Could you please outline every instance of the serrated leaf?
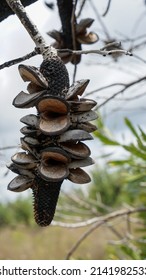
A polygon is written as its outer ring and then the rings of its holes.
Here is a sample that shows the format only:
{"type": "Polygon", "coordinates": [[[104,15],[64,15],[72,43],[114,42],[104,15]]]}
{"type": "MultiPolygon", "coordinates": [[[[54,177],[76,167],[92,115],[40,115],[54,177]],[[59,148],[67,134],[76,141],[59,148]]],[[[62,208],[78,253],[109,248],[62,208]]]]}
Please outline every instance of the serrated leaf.
{"type": "Polygon", "coordinates": [[[107,145],[111,145],[118,146],[121,144],[119,143],[118,142],[113,140],[102,134],[98,131],[97,130],[94,134],[101,142],[107,145]]]}

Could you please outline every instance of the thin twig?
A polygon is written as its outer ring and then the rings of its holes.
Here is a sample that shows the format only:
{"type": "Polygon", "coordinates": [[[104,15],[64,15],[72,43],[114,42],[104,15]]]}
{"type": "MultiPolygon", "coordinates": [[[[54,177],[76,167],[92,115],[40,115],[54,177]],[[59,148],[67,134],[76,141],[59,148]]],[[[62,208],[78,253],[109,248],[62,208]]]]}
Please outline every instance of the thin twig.
{"type": "Polygon", "coordinates": [[[122,210],[116,211],[112,213],[99,218],[97,218],[97,222],[94,223],[79,239],[73,246],[68,253],[66,257],[66,259],[70,259],[71,256],[76,250],[79,246],[91,233],[102,225],[106,223],[106,222],[118,217],[121,217],[128,214],[133,214],[138,212],[142,212],[146,211],[146,207],[141,207],[139,208],[122,210]]]}
{"type": "Polygon", "coordinates": [[[107,229],[110,229],[112,233],[116,235],[116,236],[121,239],[124,237],[113,227],[114,226],[108,223],[105,225],[109,228],[107,229]]]}
{"type": "Polygon", "coordinates": [[[99,91],[105,90],[111,87],[116,86],[125,86],[125,84],[123,83],[115,83],[105,86],[99,88],[89,92],[85,94],[85,96],[90,95],[94,93],[101,92],[99,91]]]}
{"type": "Polygon", "coordinates": [[[128,236],[131,235],[131,227],[130,218],[129,220],[130,215],[128,213],[126,217],[127,229],[127,234],[128,236]]]}
{"type": "Polygon", "coordinates": [[[105,11],[102,15],[103,17],[106,16],[109,10],[111,2],[111,0],[109,0],[105,11]]]}
{"type": "Polygon", "coordinates": [[[106,36],[107,41],[110,41],[111,39],[108,31],[107,28],[103,22],[100,16],[96,7],[93,2],[93,1],[90,0],[90,4],[94,12],[97,17],[98,21],[99,21],[106,36]]]}
{"type": "Polygon", "coordinates": [[[106,104],[111,100],[113,99],[118,95],[122,93],[127,89],[130,87],[135,85],[136,84],[141,82],[142,81],[146,80],[146,76],[142,77],[139,79],[124,85],[123,89],[122,89],[115,93],[111,96],[108,98],[102,103],[97,107],[98,109],[105,105],[106,104]]]}
{"type": "MultiPolygon", "coordinates": [[[[131,56],[133,55],[132,53],[126,50],[118,49],[111,50],[109,51],[105,49],[111,46],[116,46],[116,47],[120,46],[121,43],[119,42],[113,42],[104,46],[104,47],[99,50],[82,50],[80,51],[68,49],[58,49],[57,51],[58,53],[62,53],[64,52],[66,53],[79,55],[84,54],[88,54],[92,53],[101,55],[105,56],[110,55],[113,53],[120,53],[131,56]]],[[[29,59],[34,56],[38,54],[40,54],[40,48],[36,47],[34,51],[30,52],[30,53],[16,59],[11,60],[0,65],[0,70],[4,69],[4,68],[12,66],[28,59],[29,59]]],[[[75,81],[76,70],[75,68],[74,75],[74,79],[75,81]]],[[[135,54],[134,56],[139,59],[135,54]]]]}
{"type": "Polygon", "coordinates": [[[103,216],[91,218],[92,219],[85,220],[78,223],[68,223],[57,221],[53,221],[51,225],[54,226],[59,226],[65,228],[80,228],[85,227],[90,225],[99,224],[102,222],[106,223],[113,219],[123,216],[127,215],[128,214],[133,214],[138,212],[142,212],[146,211],[146,207],[140,207],[138,208],[134,208],[118,210],[103,216]]]}
{"type": "Polygon", "coordinates": [[[47,45],[44,39],[37,28],[30,19],[27,14],[20,0],[6,0],[7,3],[13,11],[17,16],[27,31],[31,38],[34,42],[37,48],[42,55],[44,59],[48,58],[50,56],[56,56],[57,54],[56,49],[49,45],[47,45]]]}
{"type": "MultiPolygon", "coordinates": [[[[77,0],[73,1],[73,7],[71,20],[72,34],[73,50],[77,50],[76,41],[76,19],[75,14],[77,2],[77,0]]],[[[77,71],[77,65],[75,62],[74,68],[73,79],[73,84],[75,81],[75,79],[77,71]]],[[[74,56],[74,60],[76,63],[76,56],[74,56]]]]}
{"type": "Polygon", "coordinates": [[[0,150],[4,150],[11,149],[18,148],[18,146],[7,146],[5,147],[0,147],[0,150]]]}
{"type": "Polygon", "coordinates": [[[82,199],[78,196],[72,193],[73,194],[65,193],[64,193],[66,196],[67,197],[72,201],[83,207],[88,210],[90,210],[91,213],[95,215],[99,214],[97,213],[97,209],[94,207],[92,206],[94,205],[89,203],[89,202],[82,199]]]}
{"type": "Polygon", "coordinates": [[[133,54],[133,57],[139,60],[144,63],[146,63],[146,60],[145,60],[139,56],[135,54],[133,54]]]}
{"type": "Polygon", "coordinates": [[[73,47],[73,50],[76,50],[76,23],[75,12],[76,8],[77,0],[73,1],[74,3],[73,2],[73,7],[71,19],[72,34],[73,47]]]}
{"type": "Polygon", "coordinates": [[[0,65],[0,70],[5,68],[8,67],[12,66],[28,59],[29,59],[38,54],[38,52],[36,48],[35,50],[30,53],[25,55],[22,57],[20,57],[16,59],[11,60],[0,65]]]}
{"type": "Polygon", "coordinates": [[[86,2],[86,0],[83,0],[80,7],[79,11],[77,15],[77,18],[80,16],[84,6],[86,2]]]}
{"type": "Polygon", "coordinates": [[[57,49],[58,53],[65,53],[63,52],[70,54],[80,55],[85,54],[89,54],[93,53],[94,54],[98,54],[104,56],[115,54],[123,54],[127,55],[132,56],[132,53],[126,50],[122,49],[118,49],[108,50],[110,51],[106,50],[101,50],[103,49],[97,50],[79,50],[63,49],[58,49],[58,51],[57,49]]]}

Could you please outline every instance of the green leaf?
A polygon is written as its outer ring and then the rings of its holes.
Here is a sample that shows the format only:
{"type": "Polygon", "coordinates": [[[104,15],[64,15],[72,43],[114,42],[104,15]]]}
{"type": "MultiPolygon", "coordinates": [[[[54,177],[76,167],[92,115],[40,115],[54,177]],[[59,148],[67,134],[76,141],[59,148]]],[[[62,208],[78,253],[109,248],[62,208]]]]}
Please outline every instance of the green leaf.
{"type": "Polygon", "coordinates": [[[124,177],[126,177],[125,180],[125,181],[130,183],[131,182],[135,182],[146,178],[146,173],[144,173],[142,174],[130,175],[126,174],[128,175],[124,177]]]}
{"type": "MultiPolygon", "coordinates": [[[[99,130],[104,129],[104,123],[102,118],[101,117],[100,115],[97,119],[97,125],[98,129],[101,129],[99,130]]],[[[98,114],[99,116],[99,113],[98,114]]]]}
{"type": "Polygon", "coordinates": [[[138,142],[138,147],[142,150],[146,152],[146,145],[144,145],[141,141],[141,140],[136,141],[138,142]]]}
{"type": "Polygon", "coordinates": [[[108,165],[109,164],[112,166],[120,166],[122,165],[129,164],[129,166],[132,162],[132,160],[115,160],[113,161],[108,161],[108,165]]]}
{"type": "Polygon", "coordinates": [[[122,251],[133,260],[140,260],[140,256],[138,252],[138,249],[137,251],[132,248],[128,245],[126,244],[127,245],[122,245],[120,246],[122,251]]]}
{"type": "Polygon", "coordinates": [[[113,140],[102,134],[98,131],[97,130],[94,134],[101,142],[107,145],[111,145],[118,146],[121,144],[119,143],[118,142],[113,140]]]}
{"type": "Polygon", "coordinates": [[[141,136],[146,143],[146,135],[140,126],[139,125],[139,129],[141,133],[141,136]]]}
{"type": "Polygon", "coordinates": [[[146,160],[146,154],[141,152],[134,144],[130,144],[129,146],[127,145],[123,145],[123,148],[131,153],[136,156],[145,160],[146,160]]]}
{"type": "Polygon", "coordinates": [[[134,127],[128,118],[126,118],[124,119],[126,124],[133,134],[134,135],[135,135],[137,139],[141,139],[140,138],[134,127]]]}

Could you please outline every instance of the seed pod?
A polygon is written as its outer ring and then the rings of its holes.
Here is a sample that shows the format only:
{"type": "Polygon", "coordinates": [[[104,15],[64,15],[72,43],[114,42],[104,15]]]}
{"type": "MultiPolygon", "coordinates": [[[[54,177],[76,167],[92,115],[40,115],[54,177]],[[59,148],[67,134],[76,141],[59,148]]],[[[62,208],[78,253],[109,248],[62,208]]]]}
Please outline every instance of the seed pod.
{"type": "Polygon", "coordinates": [[[34,127],[36,128],[38,124],[38,117],[36,115],[30,114],[28,115],[27,115],[21,118],[20,121],[25,124],[29,126],[34,127]]]}
{"type": "Polygon", "coordinates": [[[20,121],[26,125],[19,130],[25,135],[21,139],[21,147],[25,152],[17,153],[11,157],[12,162],[8,168],[19,175],[11,181],[8,186],[9,190],[18,192],[30,188],[32,189],[34,200],[34,216],[38,225],[43,226],[49,225],[53,219],[60,190],[63,180],[67,179],[75,183],[82,184],[91,182],[88,174],[80,168],[93,164],[93,160],[90,157],[90,150],[87,145],[82,142],[85,140],[91,140],[94,138],[88,133],[95,130],[96,126],[88,122],[98,117],[92,109],[96,106],[96,102],[90,99],[80,98],[89,82],[89,80],[81,80],[69,87],[69,82],[68,73],[64,64],[58,57],[54,57],[47,60],[43,61],[39,69],[35,67],[20,65],[19,70],[20,74],[24,81],[29,81],[28,89],[29,93],[21,92],[14,98],[13,105],[19,108],[29,108],[35,106],[37,110],[37,115],[31,114],[22,117],[20,121]]]}
{"type": "Polygon", "coordinates": [[[72,160],[69,164],[69,169],[72,169],[70,170],[75,169],[80,167],[84,167],[94,164],[94,162],[92,158],[90,157],[87,158],[78,160],[72,160]]]}
{"type": "Polygon", "coordinates": [[[70,141],[68,144],[68,142],[66,143],[61,143],[60,146],[73,158],[79,159],[86,158],[91,154],[89,153],[91,153],[89,148],[88,147],[88,146],[81,142],[76,142],[78,143],[70,141]]]}
{"type": "Polygon", "coordinates": [[[20,64],[18,68],[19,70],[19,72],[21,76],[24,81],[31,81],[33,84],[37,84],[35,85],[45,88],[43,89],[47,89],[48,87],[48,83],[47,81],[40,71],[35,67],[20,64]]]}
{"type": "Polygon", "coordinates": [[[69,172],[67,164],[69,163],[70,159],[67,153],[61,149],[56,147],[49,147],[49,148],[42,151],[41,156],[41,163],[38,170],[41,178],[47,181],[54,182],[58,182],[64,179],[68,176],[69,172]]]}
{"type": "Polygon", "coordinates": [[[22,134],[34,137],[36,136],[37,130],[32,128],[33,127],[25,126],[21,128],[20,131],[22,134]]]}
{"type": "Polygon", "coordinates": [[[35,176],[32,171],[33,170],[24,169],[21,165],[13,164],[15,163],[10,163],[10,164],[6,166],[13,172],[17,174],[26,176],[30,178],[30,179],[34,179],[35,177],[35,176]]]}
{"type": "Polygon", "coordinates": [[[80,168],[75,168],[77,169],[70,169],[70,173],[69,174],[68,179],[74,183],[78,184],[82,184],[89,183],[91,180],[89,176],[85,171],[80,168]]]}
{"type": "Polygon", "coordinates": [[[66,97],[66,100],[72,100],[77,99],[78,94],[80,96],[81,96],[86,88],[89,82],[89,79],[87,79],[83,80],[85,79],[78,81],[73,84],[69,89],[66,97]]]}
{"type": "Polygon", "coordinates": [[[45,93],[45,91],[35,92],[37,93],[28,94],[22,91],[14,98],[13,103],[13,105],[18,108],[28,108],[33,107],[35,106],[38,99],[40,97],[45,93]]]}
{"type": "Polygon", "coordinates": [[[96,126],[88,122],[84,122],[86,123],[79,123],[76,125],[77,124],[72,124],[72,128],[76,128],[75,127],[78,129],[83,130],[89,133],[93,132],[98,128],[96,126]]]}
{"type": "Polygon", "coordinates": [[[85,112],[89,111],[94,107],[95,107],[97,103],[93,100],[89,99],[82,99],[84,98],[80,99],[79,101],[69,101],[70,106],[70,110],[74,112],[85,112]]]}
{"type": "Polygon", "coordinates": [[[20,152],[22,153],[17,153],[11,157],[12,162],[13,162],[18,165],[25,169],[32,169],[36,167],[36,163],[38,162],[36,160],[32,155],[28,154],[24,153],[26,152],[20,152]]]}
{"type": "Polygon", "coordinates": [[[45,97],[39,100],[37,106],[38,112],[41,113],[40,116],[39,128],[42,133],[49,135],[58,135],[67,130],[70,125],[70,119],[68,114],[69,110],[69,106],[67,102],[61,98],[57,97],[48,96],[48,97],[45,98],[45,97]]]}
{"type": "Polygon", "coordinates": [[[60,136],[58,139],[59,144],[60,143],[62,142],[77,141],[92,140],[93,138],[90,134],[85,131],[77,129],[73,129],[75,130],[69,130],[65,132],[61,135],[60,136]]]}
{"type": "Polygon", "coordinates": [[[33,179],[26,176],[20,175],[19,175],[13,179],[8,185],[7,189],[11,191],[18,192],[22,192],[33,186],[33,179]]]}
{"type": "MultiPolygon", "coordinates": [[[[98,41],[99,39],[98,35],[92,32],[88,33],[87,28],[91,26],[94,20],[90,18],[88,18],[81,20],[78,24],[77,22],[76,15],[72,16],[74,12],[73,8],[73,1],[63,0],[57,0],[57,3],[61,22],[62,26],[62,32],[59,32],[55,30],[52,31],[47,33],[51,37],[56,40],[53,44],[54,47],[58,49],[62,49],[81,50],[82,48],[81,44],[92,44],[98,41]],[[74,28],[74,33],[73,30],[73,26],[74,28]]],[[[81,60],[81,55],[71,54],[70,53],[66,51],[67,52],[58,52],[60,56],[64,63],[66,63],[70,62],[73,64],[78,64],[81,60]]]]}

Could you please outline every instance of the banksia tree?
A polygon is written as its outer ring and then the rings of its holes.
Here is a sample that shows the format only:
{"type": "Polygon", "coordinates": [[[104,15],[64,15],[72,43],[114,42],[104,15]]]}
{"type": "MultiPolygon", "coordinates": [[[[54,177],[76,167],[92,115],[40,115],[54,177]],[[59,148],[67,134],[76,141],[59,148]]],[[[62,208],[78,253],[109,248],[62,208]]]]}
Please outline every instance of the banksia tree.
{"type": "MultiPolygon", "coordinates": [[[[18,108],[27,108],[36,107],[37,115],[31,114],[22,117],[20,121],[26,125],[20,131],[24,135],[21,139],[21,144],[22,152],[17,153],[11,157],[12,163],[7,167],[18,175],[8,184],[8,190],[18,192],[24,191],[30,187],[32,190],[34,201],[34,216],[38,225],[43,226],[49,225],[53,219],[60,190],[62,184],[65,179],[79,184],[90,183],[90,176],[81,168],[93,164],[93,160],[90,156],[90,148],[82,141],[93,139],[90,133],[97,129],[89,122],[97,118],[96,113],[92,110],[97,103],[93,100],[81,98],[90,80],[81,80],[76,82],[70,86],[68,73],[64,64],[54,48],[50,47],[46,48],[44,42],[36,30],[33,30],[33,34],[36,33],[38,37],[36,43],[41,44],[41,49],[43,56],[43,61],[39,68],[33,66],[19,65],[19,73],[24,81],[29,82],[27,88],[27,93],[22,91],[14,98],[13,105],[18,108]]],[[[30,29],[30,21],[26,28],[30,29]]]]}

